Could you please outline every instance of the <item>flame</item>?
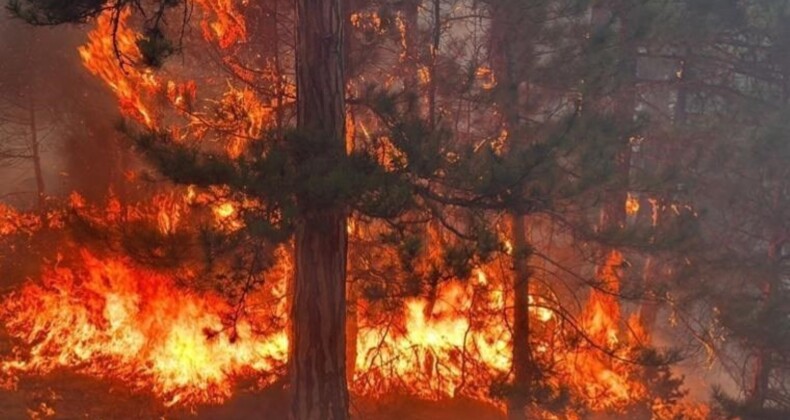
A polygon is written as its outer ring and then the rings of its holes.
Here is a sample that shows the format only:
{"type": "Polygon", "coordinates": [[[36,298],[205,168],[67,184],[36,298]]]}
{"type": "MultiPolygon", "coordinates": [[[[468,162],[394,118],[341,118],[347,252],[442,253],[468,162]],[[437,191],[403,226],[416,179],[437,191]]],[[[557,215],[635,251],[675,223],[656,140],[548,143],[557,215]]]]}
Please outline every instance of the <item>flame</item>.
{"type": "MultiPolygon", "coordinates": [[[[58,258],[56,266],[46,271],[40,282],[30,282],[6,298],[0,307],[0,317],[19,345],[10,357],[0,360],[3,384],[10,387],[21,374],[45,374],[63,366],[90,375],[122,380],[141,392],[151,390],[171,406],[223,401],[232,394],[239,379],[255,376],[264,386],[282,375],[288,354],[286,285],[293,272],[289,246],[282,246],[274,254],[278,262],[271,271],[269,294],[277,299],[255,303],[264,310],[249,312],[234,322],[228,321],[235,308],[220,296],[183,287],[177,279],[185,276],[142,269],[125,257],[97,255],[85,249],[64,248],[77,258],[58,258]],[[261,325],[275,325],[265,333],[258,332],[261,325]]],[[[401,311],[379,311],[373,302],[359,301],[359,323],[352,390],[357,394],[377,396],[392,392],[404,392],[424,398],[435,399],[463,395],[489,401],[502,407],[502,401],[491,397],[490,387],[512,375],[512,335],[510,319],[514,297],[507,285],[511,280],[496,269],[497,261],[475,268],[469,279],[440,282],[434,295],[404,299],[401,311]]],[[[635,315],[624,322],[616,295],[619,291],[619,267],[625,262],[621,253],[612,250],[596,273],[600,281],[578,317],[585,340],[578,344],[567,343],[576,330],[568,330],[551,303],[557,297],[528,296],[530,318],[534,319],[533,355],[561,368],[549,383],[570,388],[581,405],[592,411],[622,410],[647,396],[646,386],[637,379],[638,369],[626,362],[635,346],[649,338],[635,315]]],[[[137,205],[125,210],[131,220],[150,220],[164,234],[174,233],[189,217],[187,203],[203,203],[207,195],[189,186],[185,192],[156,195],[151,206],[137,205]]],[[[220,201],[211,203],[212,215],[220,220],[234,220],[241,203],[220,201]]],[[[120,206],[112,196],[106,210],[94,213],[111,220],[120,206]]],[[[90,207],[75,193],[71,204],[86,213],[90,207]]],[[[656,405],[655,412],[675,409],[668,406],[656,405]]],[[[354,226],[353,235],[365,230],[354,226]]]]}
{"type": "MultiPolygon", "coordinates": [[[[204,139],[211,133],[211,140],[221,140],[229,156],[234,158],[241,155],[250,139],[257,139],[272,122],[272,110],[277,100],[265,101],[252,89],[247,86],[239,87],[233,84],[234,77],[229,77],[224,81],[226,85],[218,100],[205,100],[198,102],[195,80],[166,80],[163,75],[144,65],[137,42],[143,37],[127,24],[132,12],[125,8],[115,21],[111,10],[97,17],[95,29],[89,33],[87,43],[78,49],[83,63],[90,72],[103,80],[117,98],[121,114],[139,123],[149,130],[168,133],[175,139],[204,139]]],[[[251,70],[237,63],[231,47],[246,41],[246,28],[243,16],[230,0],[201,0],[197,2],[205,41],[220,46],[223,60],[238,78],[249,83],[258,82],[250,78],[251,70]]],[[[272,71],[259,71],[266,77],[273,77],[272,71]]],[[[285,83],[286,93],[290,94],[289,84],[285,83]]]]}
{"type": "Polygon", "coordinates": [[[29,234],[37,230],[41,227],[41,219],[34,215],[20,212],[11,207],[0,203],[0,238],[24,232],[29,234]]]}
{"type": "MultiPolygon", "coordinates": [[[[477,387],[481,398],[485,393],[482,384],[491,381],[493,377],[505,374],[510,366],[511,353],[507,328],[493,319],[472,323],[468,315],[473,311],[475,291],[473,286],[465,286],[453,281],[442,286],[430,313],[425,313],[430,301],[423,298],[408,299],[405,303],[402,315],[402,324],[393,324],[388,329],[376,324],[361,326],[357,346],[355,389],[361,393],[377,395],[394,389],[405,388],[419,396],[431,398],[455,395],[460,386],[477,387]]],[[[478,271],[478,280],[485,275],[478,271]]],[[[492,303],[504,303],[493,298],[492,303]]]]}
{"type": "Polygon", "coordinates": [[[495,75],[493,71],[490,67],[485,66],[477,67],[475,74],[476,78],[480,81],[481,85],[484,90],[490,90],[496,87],[497,82],[495,75]]]}
{"type": "Polygon", "coordinates": [[[153,204],[157,211],[157,223],[160,233],[165,235],[175,233],[182,217],[182,210],[180,198],[173,195],[160,194],[153,198],[153,204]]]}
{"type": "Polygon", "coordinates": [[[213,212],[214,225],[225,232],[234,232],[244,228],[244,222],[238,209],[242,206],[250,203],[237,203],[230,201],[225,201],[216,204],[212,204],[212,214],[213,212]]]}
{"type": "Polygon", "coordinates": [[[117,28],[114,25],[111,13],[105,13],[99,16],[96,21],[96,28],[88,34],[88,43],[78,50],[85,66],[90,72],[103,80],[117,96],[121,112],[150,128],[154,128],[156,124],[153,109],[146,103],[146,99],[158,89],[159,83],[150,71],[141,70],[135,66],[128,63],[124,65],[120,60],[129,61],[133,64],[139,61],[141,57],[137,44],[140,36],[128,28],[126,23],[131,13],[127,8],[119,14],[117,28]]]}
{"type": "Polygon", "coordinates": [[[638,197],[628,192],[625,204],[625,210],[627,215],[632,216],[638,214],[640,207],[640,203],[638,197]]]}
{"type": "Polygon", "coordinates": [[[226,202],[214,207],[213,211],[217,218],[221,219],[225,219],[232,216],[235,212],[235,208],[232,202],[226,202]]]}
{"type": "Polygon", "coordinates": [[[2,304],[2,317],[10,334],[29,345],[29,353],[1,364],[4,374],[33,373],[44,374],[60,367],[70,367],[82,372],[104,377],[125,378],[133,386],[142,390],[152,387],[154,392],[167,398],[169,404],[212,401],[221,401],[232,393],[234,379],[253,372],[272,372],[285,362],[288,346],[287,337],[284,331],[263,337],[253,334],[249,321],[243,319],[235,325],[233,338],[221,315],[229,309],[223,300],[211,294],[199,295],[176,286],[170,277],[134,267],[129,261],[116,258],[102,259],[83,249],[79,251],[81,262],[79,269],[56,267],[45,274],[41,284],[31,283],[9,296],[2,304]]]}
{"type": "MultiPolygon", "coordinates": [[[[601,281],[600,289],[592,290],[582,317],[582,329],[592,347],[579,352],[570,365],[570,377],[574,386],[595,409],[614,409],[621,408],[630,402],[646,396],[646,389],[642,383],[629,377],[634,371],[624,360],[628,360],[630,347],[621,341],[622,336],[620,306],[616,296],[619,291],[619,275],[617,271],[624,261],[622,254],[617,251],[611,251],[605,262],[598,270],[598,277],[601,281]]],[[[628,322],[632,325],[631,334],[643,330],[636,317],[628,322]]],[[[633,337],[634,341],[638,339],[645,340],[647,335],[643,333],[640,337],[633,337]]]]}
{"type": "Polygon", "coordinates": [[[217,41],[221,48],[227,48],[238,42],[246,41],[247,33],[245,19],[233,4],[233,0],[198,0],[196,3],[204,10],[206,11],[205,15],[201,20],[201,26],[205,40],[217,41]]]}

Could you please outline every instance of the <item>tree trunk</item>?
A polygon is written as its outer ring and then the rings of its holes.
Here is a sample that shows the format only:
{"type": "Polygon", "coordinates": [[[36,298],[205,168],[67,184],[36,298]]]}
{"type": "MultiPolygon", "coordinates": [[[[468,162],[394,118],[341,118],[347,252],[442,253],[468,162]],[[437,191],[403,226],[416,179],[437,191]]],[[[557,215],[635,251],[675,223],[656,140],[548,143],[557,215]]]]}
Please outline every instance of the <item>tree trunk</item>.
{"type": "Polygon", "coordinates": [[[348,397],[346,376],[345,335],[345,284],[346,246],[346,216],[338,209],[324,212],[317,212],[304,218],[296,230],[296,281],[294,287],[294,301],[292,317],[293,327],[293,358],[291,368],[292,416],[293,420],[329,420],[346,419],[348,415],[348,397]]]}
{"type": "Polygon", "coordinates": [[[759,348],[755,357],[754,367],[755,371],[752,380],[752,386],[749,392],[747,401],[749,405],[755,408],[764,408],[768,396],[770,375],[772,368],[770,359],[772,354],[766,348],[759,348]]]}
{"type": "Polygon", "coordinates": [[[401,40],[400,71],[403,82],[403,89],[408,100],[406,110],[421,118],[428,118],[423,115],[426,110],[424,92],[420,82],[419,67],[423,60],[421,52],[422,45],[418,22],[419,10],[422,0],[405,0],[402,7],[401,40]]]}
{"type": "MultiPolygon", "coordinates": [[[[525,142],[534,140],[527,137],[521,121],[521,110],[519,87],[525,75],[517,71],[518,61],[526,61],[532,59],[530,46],[517,38],[534,29],[523,29],[528,24],[526,8],[520,1],[503,1],[492,7],[492,23],[490,32],[491,66],[497,81],[494,94],[504,120],[507,148],[519,147],[514,142],[520,141],[525,142]]],[[[526,216],[515,210],[511,215],[511,236],[513,243],[513,283],[514,301],[512,342],[513,346],[513,387],[507,400],[507,414],[509,419],[518,420],[526,418],[525,410],[532,397],[532,383],[537,372],[533,362],[530,343],[529,292],[531,275],[528,264],[531,248],[526,236],[526,216]]]]}
{"type": "MultiPolygon", "coordinates": [[[[754,371],[751,388],[748,390],[747,401],[750,406],[757,408],[764,408],[768,398],[770,377],[773,370],[773,352],[765,343],[761,343],[757,349],[754,362],[754,371]]],[[[764,307],[770,307],[776,304],[776,291],[780,285],[774,280],[769,280],[764,282],[760,286],[763,296],[764,307]]],[[[778,240],[772,240],[768,250],[768,256],[773,265],[782,264],[778,260],[781,254],[782,242],[778,240]]]]}
{"type": "Polygon", "coordinates": [[[35,71],[36,67],[33,63],[33,55],[37,45],[37,36],[31,32],[30,37],[30,50],[27,56],[27,63],[32,73],[27,89],[28,121],[30,133],[29,141],[30,155],[33,166],[36,185],[36,202],[37,210],[42,213],[45,211],[45,184],[41,165],[40,148],[40,143],[38,133],[38,124],[37,120],[35,94],[37,76],[35,71]]]}
{"type": "Polygon", "coordinates": [[[285,127],[285,96],[287,81],[286,83],[285,74],[281,60],[281,48],[279,14],[280,12],[278,7],[280,0],[274,0],[273,7],[271,24],[275,35],[272,41],[274,43],[273,62],[275,73],[277,80],[275,84],[275,105],[274,109],[275,117],[275,128],[280,133],[285,127]]]}
{"type": "Polygon", "coordinates": [[[348,382],[352,383],[355,372],[357,354],[357,345],[359,329],[359,294],[357,291],[355,282],[349,281],[347,284],[347,292],[348,300],[347,304],[346,337],[346,377],[348,382]]]}
{"type": "Polygon", "coordinates": [[[529,292],[531,273],[528,265],[529,261],[530,248],[525,231],[525,215],[512,215],[512,229],[514,276],[513,352],[514,387],[507,404],[507,410],[508,418],[512,420],[520,420],[525,418],[525,408],[529,402],[535,369],[532,358],[530,345],[529,292]]]}
{"type": "Polygon", "coordinates": [[[437,66],[438,54],[441,38],[441,5],[440,0],[433,0],[432,6],[434,19],[431,37],[429,74],[428,87],[428,114],[429,126],[434,127],[437,123],[437,66]]]}
{"type": "MultiPolygon", "coordinates": [[[[527,61],[531,59],[530,46],[518,37],[529,33],[523,26],[527,24],[527,11],[520,1],[503,1],[491,7],[492,23],[490,31],[491,66],[497,81],[494,94],[504,120],[504,128],[507,138],[506,143],[509,148],[519,147],[514,142],[520,141],[524,142],[535,140],[527,138],[520,116],[522,111],[520,103],[519,86],[525,75],[517,71],[518,61],[527,61]]],[[[532,397],[532,384],[537,371],[533,362],[530,343],[529,292],[531,275],[528,263],[531,248],[526,236],[526,216],[517,211],[513,211],[510,216],[511,220],[511,236],[513,243],[513,283],[514,301],[512,342],[513,346],[513,387],[507,400],[507,414],[509,419],[518,420],[526,418],[525,410],[532,397]]]]}
{"type": "Polygon", "coordinates": [[[36,183],[37,208],[39,212],[44,212],[45,208],[45,186],[40,155],[40,147],[38,135],[38,128],[36,116],[35,102],[33,98],[33,88],[31,88],[29,94],[29,119],[30,141],[30,148],[36,183]]]}
{"type": "MultiPolygon", "coordinates": [[[[340,206],[317,206],[307,197],[298,197],[300,209],[295,238],[295,273],[292,325],[293,339],[291,365],[291,418],[295,420],[335,420],[348,418],[348,396],[346,375],[345,334],[346,305],[345,286],[347,248],[346,210],[340,206]]],[[[343,38],[344,14],[342,10],[342,0],[297,0],[297,121],[299,130],[306,135],[320,136],[325,140],[323,150],[314,150],[314,154],[342,159],[345,152],[345,123],[343,61],[343,38]]]]}

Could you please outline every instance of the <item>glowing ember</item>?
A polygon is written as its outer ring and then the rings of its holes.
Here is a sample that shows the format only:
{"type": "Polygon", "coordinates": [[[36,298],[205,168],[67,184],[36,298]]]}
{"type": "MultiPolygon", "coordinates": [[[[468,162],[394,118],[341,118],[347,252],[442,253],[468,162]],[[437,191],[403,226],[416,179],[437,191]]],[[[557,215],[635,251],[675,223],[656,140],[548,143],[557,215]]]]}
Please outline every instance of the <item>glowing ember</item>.
{"type": "Polygon", "coordinates": [[[634,215],[638,214],[640,207],[640,203],[638,197],[628,192],[625,206],[626,214],[630,215],[634,215]]]}

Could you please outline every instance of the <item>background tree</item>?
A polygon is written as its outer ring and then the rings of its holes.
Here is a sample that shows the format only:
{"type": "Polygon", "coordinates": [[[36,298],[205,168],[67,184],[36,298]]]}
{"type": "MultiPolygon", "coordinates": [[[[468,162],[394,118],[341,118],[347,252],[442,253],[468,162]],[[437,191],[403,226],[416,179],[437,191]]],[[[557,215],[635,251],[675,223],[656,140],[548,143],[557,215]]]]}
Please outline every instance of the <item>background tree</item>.
{"type": "MultiPolygon", "coordinates": [[[[346,307],[347,209],[332,196],[327,197],[304,190],[296,196],[299,215],[296,221],[295,239],[296,263],[292,317],[294,342],[291,373],[292,417],[299,419],[343,419],[348,417],[348,393],[346,379],[346,352],[345,331],[346,307]]],[[[297,44],[296,48],[297,88],[297,128],[306,136],[294,139],[295,164],[309,171],[301,174],[314,183],[323,178],[339,181],[339,162],[345,161],[345,98],[344,57],[346,16],[341,0],[305,0],[297,3],[297,44]]]]}

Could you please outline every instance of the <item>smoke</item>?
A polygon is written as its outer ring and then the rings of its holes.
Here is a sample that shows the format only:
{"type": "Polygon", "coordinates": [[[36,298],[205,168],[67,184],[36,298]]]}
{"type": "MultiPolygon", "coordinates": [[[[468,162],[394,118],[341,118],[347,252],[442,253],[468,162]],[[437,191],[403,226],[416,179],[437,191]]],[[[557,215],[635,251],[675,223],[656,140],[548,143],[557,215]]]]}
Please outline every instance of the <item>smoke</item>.
{"type": "Polygon", "coordinates": [[[111,179],[118,176],[114,171],[117,148],[106,144],[116,145],[118,136],[112,124],[120,118],[112,100],[102,87],[83,70],[76,47],[84,42],[86,27],[79,26],[33,27],[3,12],[0,16],[0,132],[0,199],[21,209],[30,209],[36,205],[39,188],[49,198],[67,195],[72,189],[80,189],[88,198],[98,199],[107,192],[111,179]],[[36,180],[39,169],[41,180],[36,180]],[[36,154],[40,159],[36,164],[36,154]]]}

